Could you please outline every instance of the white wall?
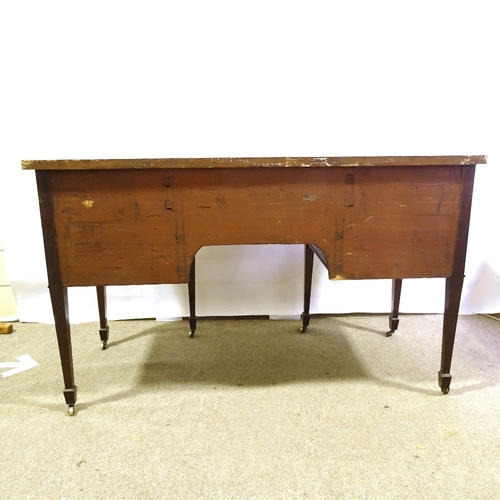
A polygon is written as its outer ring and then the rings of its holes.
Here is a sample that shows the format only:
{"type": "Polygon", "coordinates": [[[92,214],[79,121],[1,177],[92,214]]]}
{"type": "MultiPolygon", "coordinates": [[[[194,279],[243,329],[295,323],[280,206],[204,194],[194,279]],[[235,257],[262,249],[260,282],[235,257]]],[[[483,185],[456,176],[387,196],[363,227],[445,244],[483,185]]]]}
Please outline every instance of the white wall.
{"type": "MultiPolygon", "coordinates": [[[[493,2],[421,1],[417,2],[225,1],[87,1],[83,3],[20,0],[0,5],[0,39],[2,50],[2,76],[0,80],[0,220],[10,280],[16,293],[21,321],[51,321],[42,240],[33,172],[21,172],[20,159],[162,157],[489,154],[489,164],[478,167],[462,313],[500,311],[500,245],[498,236],[499,174],[498,38],[493,2]]],[[[301,311],[302,277],[302,247],[206,247],[198,257],[198,315],[233,314],[298,315],[301,311]]],[[[313,296],[313,312],[388,312],[390,282],[329,282],[318,265],[313,296]]],[[[110,311],[111,318],[167,317],[187,315],[186,288],[178,286],[111,288],[110,311]]],[[[409,312],[441,312],[443,308],[443,280],[408,280],[404,285],[401,310],[409,312]]],[[[77,288],[70,293],[71,321],[85,321],[98,317],[93,290],[77,288]]]]}

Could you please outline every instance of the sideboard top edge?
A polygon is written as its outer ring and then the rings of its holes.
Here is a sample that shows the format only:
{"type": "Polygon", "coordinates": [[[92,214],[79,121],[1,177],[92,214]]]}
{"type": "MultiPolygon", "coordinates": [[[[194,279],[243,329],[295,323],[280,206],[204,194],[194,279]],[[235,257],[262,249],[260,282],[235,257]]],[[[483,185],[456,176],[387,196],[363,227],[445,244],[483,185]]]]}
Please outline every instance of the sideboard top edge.
{"type": "Polygon", "coordinates": [[[22,170],[100,170],[123,169],[149,169],[172,168],[176,169],[193,168],[252,168],[259,167],[263,168],[282,167],[336,167],[381,166],[470,165],[483,164],[487,163],[487,155],[478,155],[456,156],[385,156],[341,157],[267,157],[201,158],[166,158],[144,159],[92,159],[70,160],[21,160],[22,170]]]}

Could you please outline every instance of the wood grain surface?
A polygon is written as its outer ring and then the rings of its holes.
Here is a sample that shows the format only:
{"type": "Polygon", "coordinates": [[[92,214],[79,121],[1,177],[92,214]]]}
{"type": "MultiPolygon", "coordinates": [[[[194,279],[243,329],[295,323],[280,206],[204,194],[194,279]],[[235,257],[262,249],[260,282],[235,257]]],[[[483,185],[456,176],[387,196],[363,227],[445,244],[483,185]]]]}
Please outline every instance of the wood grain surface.
{"type": "Polygon", "coordinates": [[[70,160],[22,160],[22,168],[28,170],[83,170],[122,169],[158,169],[173,168],[177,169],[196,168],[266,168],[299,167],[345,167],[368,166],[415,166],[438,165],[473,165],[486,163],[487,157],[483,155],[471,155],[467,156],[400,156],[360,157],[303,157],[247,158],[176,158],[144,159],[114,159],[70,160]]]}
{"type": "Polygon", "coordinates": [[[204,245],[275,244],[312,244],[320,248],[326,257],[331,279],[446,277],[452,272],[461,189],[462,165],[412,166],[345,167],[275,168],[72,170],[54,170],[51,175],[56,230],[63,286],[98,285],[119,285],[149,283],[184,283],[188,281],[189,267],[197,251],[204,245]]]}

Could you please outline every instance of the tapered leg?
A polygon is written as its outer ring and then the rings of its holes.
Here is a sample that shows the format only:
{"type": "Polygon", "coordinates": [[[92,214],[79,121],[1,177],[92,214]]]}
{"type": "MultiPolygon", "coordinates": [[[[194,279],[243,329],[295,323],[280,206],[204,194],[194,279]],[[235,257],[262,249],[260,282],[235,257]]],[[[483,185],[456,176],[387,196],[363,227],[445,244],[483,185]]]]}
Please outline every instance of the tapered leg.
{"type": "Polygon", "coordinates": [[[391,314],[389,318],[389,326],[390,330],[387,332],[386,336],[390,336],[397,330],[399,323],[399,310],[400,300],[402,285],[402,279],[392,279],[392,309],[391,314]]]}
{"type": "Polygon", "coordinates": [[[68,414],[73,415],[77,397],[77,389],[74,378],[70,325],[69,321],[67,287],[63,286],[55,223],[52,186],[52,175],[50,171],[36,171],[36,179],[38,188],[41,220],[44,239],[44,245],[46,258],[49,289],[55,323],[55,327],[63,375],[64,385],[63,395],[68,406],[68,414]]]}
{"type": "Polygon", "coordinates": [[[193,259],[190,270],[188,285],[189,306],[190,314],[189,318],[190,332],[190,337],[193,338],[194,336],[197,324],[196,308],[195,293],[195,257],[193,259]]]}
{"type": "Polygon", "coordinates": [[[68,414],[74,415],[74,408],[77,398],[77,388],[75,384],[74,377],[70,326],[69,322],[68,309],[67,288],[53,284],[52,283],[49,288],[53,311],[55,322],[55,326],[63,375],[64,385],[63,395],[68,406],[68,414]]]}
{"type": "Polygon", "coordinates": [[[443,393],[447,394],[450,388],[451,378],[450,370],[457,324],[461,295],[464,280],[463,276],[454,276],[446,280],[445,303],[445,309],[443,323],[442,350],[441,365],[441,369],[438,374],[439,385],[443,393]]]}
{"type": "Polygon", "coordinates": [[[451,375],[450,371],[461,296],[463,286],[466,254],[472,197],[475,167],[462,167],[462,189],[454,260],[453,271],[450,277],[446,279],[445,300],[445,306],[443,322],[441,368],[438,374],[438,379],[439,385],[444,395],[450,391],[451,375]]]}
{"type": "Polygon", "coordinates": [[[302,326],[300,330],[301,333],[307,332],[306,331],[310,321],[310,303],[312,284],[312,279],[314,258],[314,254],[313,250],[310,245],[305,244],[304,271],[304,308],[303,312],[301,316],[302,322],[302,326]]]}
{"type": "Polygon", "coordinates": [[[109,337],[109,327],[107,323],[106,312],[106,290],[105,286],[97,286],[96,288],[98,303],[100,326],[99,332],[101,341],[101,349],[107,349],[109,337]]]}

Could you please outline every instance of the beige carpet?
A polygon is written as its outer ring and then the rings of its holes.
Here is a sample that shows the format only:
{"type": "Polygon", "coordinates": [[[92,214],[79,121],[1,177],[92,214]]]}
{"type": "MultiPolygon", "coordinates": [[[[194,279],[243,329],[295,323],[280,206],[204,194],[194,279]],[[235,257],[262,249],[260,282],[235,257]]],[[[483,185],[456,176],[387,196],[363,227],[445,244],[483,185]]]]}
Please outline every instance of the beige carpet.
{"type": "Polygon", "coordinates": [[[442,315],[403,315],[399,330],[391,339],[384,336],[388,322],[385,316],[357,316],[313,317],[308,333],[298,334],[299,322],[256,319],[200,319],[196,338],[189,339],[187,322],[159,323],[151,320],[112,322],[109,350],[101,351],[97,323],[73,326],[73,346],[78,397],[76,416],[68,417],[62,394],[62,378],[53,326],[15,323],[15,333],[0,336],[0,362],[12,361],[26,353],[40,365],[0,381],[0,499],[401,499],[500,499],[500,322],[481,316],[459,317],[450,393],[443,397],[438,386],[442,315]]]}

